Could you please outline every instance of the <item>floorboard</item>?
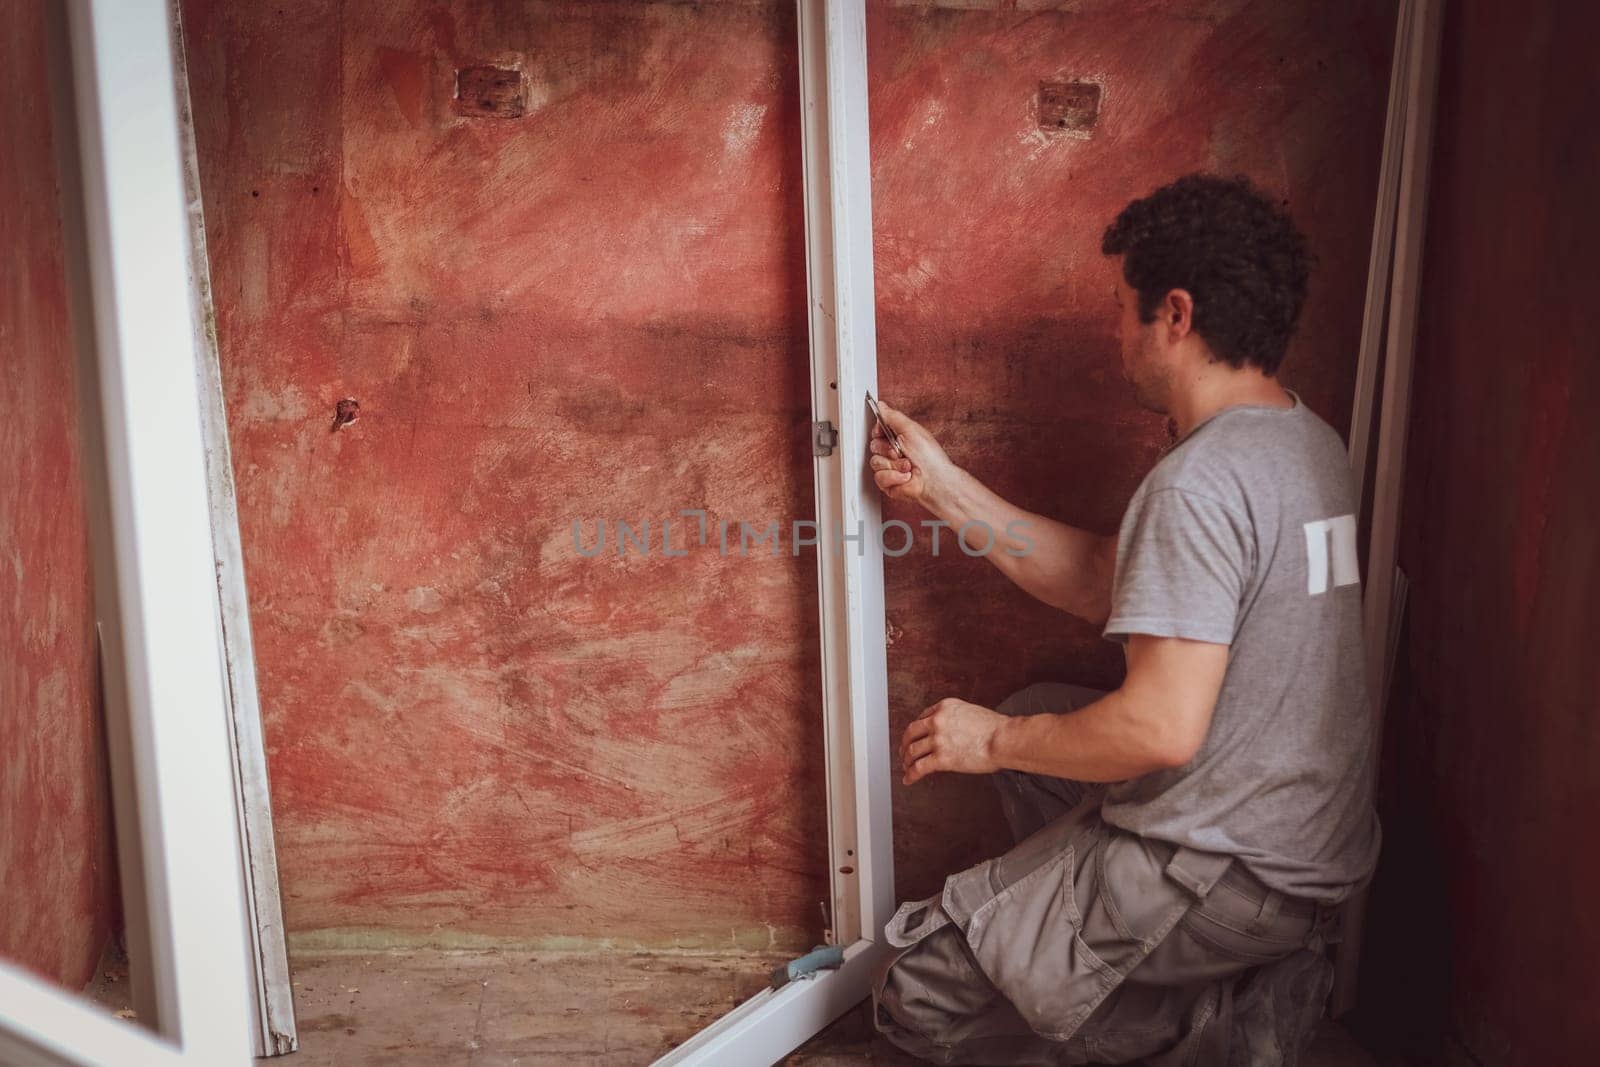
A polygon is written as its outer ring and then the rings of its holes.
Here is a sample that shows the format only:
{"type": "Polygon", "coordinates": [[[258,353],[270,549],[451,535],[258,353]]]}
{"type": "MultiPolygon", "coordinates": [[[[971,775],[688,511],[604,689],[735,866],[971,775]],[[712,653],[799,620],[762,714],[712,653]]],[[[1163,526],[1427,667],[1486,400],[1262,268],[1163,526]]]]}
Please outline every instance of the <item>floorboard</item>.
{"type": "MultiPolygon", "coordinates": [[[[760,989],[779,956],[609,955],[586,953],[418,951],[297,953],[291,959],[301,1049],[276,1063],[282,1067],[365,1067],[501,1067],[548,1064],[575,1067],[645,1065],[760,989]]],[[[865,1009],[852,1011],[787,1059],[788,1067],[876,1064],[906,1067],[923,1062],[902,1054],[873,1033],[865,1009]]],[[[1327,1027],[1301,1067],[1374,1067],[1374,1061],[1335,1025],[1327,1027]]],[[[127,1011],[126,966],[111,962],[89,992],[112,1010],[127,1011]]]]}

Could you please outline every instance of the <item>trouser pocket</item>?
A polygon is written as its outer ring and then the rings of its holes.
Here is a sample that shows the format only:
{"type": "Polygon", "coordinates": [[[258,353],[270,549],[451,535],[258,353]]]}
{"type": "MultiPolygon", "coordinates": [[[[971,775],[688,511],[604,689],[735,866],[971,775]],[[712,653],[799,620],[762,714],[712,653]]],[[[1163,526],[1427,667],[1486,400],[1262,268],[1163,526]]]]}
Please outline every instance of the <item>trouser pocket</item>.
{"type": "Polygon", "coordinates": [[[951,923],[950,916],[943,910],[941,896],[937,895],[922,901],[910,901],[902,904],[886,925],[884,933],[886,943],[898,949],[909,948],[937,930],[951,923]]]}
{"type": "Polygon", "coordinates": [[[1183,919],[1183,927],[1188,934],[1220,956],[1233,959],[1244,965],[1257,965],[1287,956],[1306,946],[1314,931],[1314,921],[1306,918],[1291,918],[1272,912],[1271,905],[1278,895],[1270,893],[1261,898],[1253,898],[1224,883],[1219,886],[1183,919]]]}
{"type": "Polygon", "coordinates": [[[963,930],[977,965],[1036,1033],[1061,1041],[1070,1037],[1120,980],[1118,974],[1101,960],[1084,937],[1084,920],[1075,883],[1080,864],[1080,842],[1068,842],[1052,856],[1006,885],[981,887],[973,884],[978,879],[958,875],[946,885],[946,908],[963,930]],[[968,903],[985,896],[968,914],[961,905],[952,906],[952,898],[968,903]]]}
{"type": "Polygon", "coordinates": [[[1189,891],[1166,876],[1163,864],[1152,858],[1137,839],[1106,826],[1095,813],[1072,812],[1051,823],[1001,857],[948,879],[943,896],[943,910],[964,934],[976,964],[1037,1034],[1057,1040],[1070,1038],[1119,983],[1150,952],[1194,900],[1189,891]],[[1107,887],[1108,879],[1118,881],[1115,895],[1107,887]]]}
{"type": "Polygon", "coordinates": [[[1064,818],[1047,826],[1002,857],[948,879],[943,899],[945,913],[964,932],[978,966],[1038,1034],[1059,1040],[1071,1037],[1113,990],[1159,946],[1185,914],[1211,890],[1231,861],[1226,856],[1156,847],[1142,839],[1107,826],[1096,816],[1082,819],[1064,818]]]}
{"type": "Polygon", "coordinates": [[[1257,892],[1223,880],[1203,899],[1183,915],[1175,932],[1155,951],[1145,965],[1151,980],[1162,980],[1171,974],[1189,980],[1229,978],[1253,967],[1279,960],[1311,944],[1317,928],[1313,919],[1305,915],[1303,907],[1284,911],[1282,896],[1262,886],[1257,892]]]}

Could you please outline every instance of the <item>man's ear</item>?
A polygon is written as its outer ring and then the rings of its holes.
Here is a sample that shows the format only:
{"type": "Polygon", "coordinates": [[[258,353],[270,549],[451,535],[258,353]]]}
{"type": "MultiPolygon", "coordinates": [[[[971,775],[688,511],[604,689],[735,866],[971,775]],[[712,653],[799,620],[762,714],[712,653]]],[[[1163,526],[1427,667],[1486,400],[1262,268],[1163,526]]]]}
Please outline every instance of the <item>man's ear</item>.
{"type": "Polygon", "coordinates": [[[1159,310],[1160,321],[1168,333],[1168,342],[1175,344],[1188,336],[1193,327],[1193,298],[1186,289],[1172,289],[1167,294],[1159,310]]]}

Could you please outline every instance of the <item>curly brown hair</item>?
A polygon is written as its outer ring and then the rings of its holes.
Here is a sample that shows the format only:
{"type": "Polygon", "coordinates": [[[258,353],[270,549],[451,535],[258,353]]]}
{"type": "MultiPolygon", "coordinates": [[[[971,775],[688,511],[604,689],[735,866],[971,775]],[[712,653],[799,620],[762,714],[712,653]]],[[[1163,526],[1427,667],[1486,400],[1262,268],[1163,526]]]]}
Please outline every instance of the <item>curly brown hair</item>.
{"type": "Polygon", "coordinates": [[[1185,289],[1193,299],[1193,328],[1205,339],[1216,357],[1237,368],[1251,363],[1272,376],[1281,365],[1304,302],[1312,260],[1305,239],[1287,214],[1245,178],[1195,174],[1183,177],[1126,206],[1103,234],[1102,253],[1123,256],[1123,277],[1137,293],[1140,321],[1153,322],[1158,306],[1172,289],[1185,289]]]}

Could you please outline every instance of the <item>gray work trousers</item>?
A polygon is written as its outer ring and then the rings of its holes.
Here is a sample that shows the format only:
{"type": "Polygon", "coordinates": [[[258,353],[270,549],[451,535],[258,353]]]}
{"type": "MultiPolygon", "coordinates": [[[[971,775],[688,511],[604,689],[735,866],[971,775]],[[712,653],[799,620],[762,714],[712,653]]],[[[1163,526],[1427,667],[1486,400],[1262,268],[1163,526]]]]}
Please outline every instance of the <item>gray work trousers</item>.
{"type": "MultiPolygon", "coordinates": [[[[949,877],[940,895],[901,906],[884,933],[896,951],[873,987],[877,1028],[899,1047],[932,1062],[948,1064],[1147,1064],[1151,1067],[1293,1065],[1321,1014],[1333,977],[1323,951],[1337,910],[1272,891],[1227,856],[1176,847],[1109,826],[1098,817],[1103,787],[1005,770],[996,776],[1006,816],[1018,844],[1004,855],[949,877]]],[[[1036,685],[1009,698],[998,710],[1014,716],[1072,710],[1102,695],[1074,685],[1036,685]]]]}

